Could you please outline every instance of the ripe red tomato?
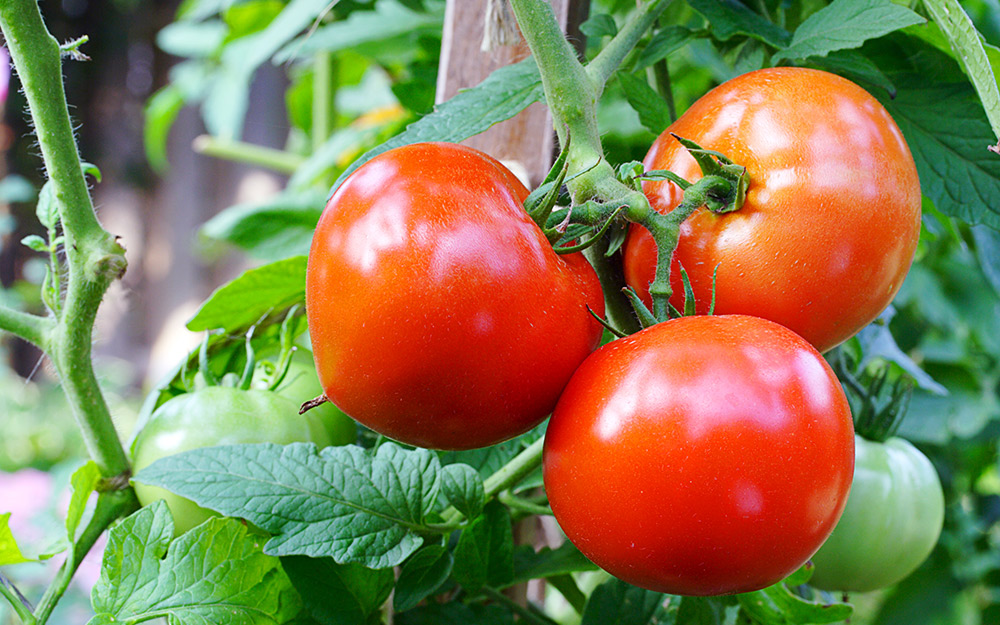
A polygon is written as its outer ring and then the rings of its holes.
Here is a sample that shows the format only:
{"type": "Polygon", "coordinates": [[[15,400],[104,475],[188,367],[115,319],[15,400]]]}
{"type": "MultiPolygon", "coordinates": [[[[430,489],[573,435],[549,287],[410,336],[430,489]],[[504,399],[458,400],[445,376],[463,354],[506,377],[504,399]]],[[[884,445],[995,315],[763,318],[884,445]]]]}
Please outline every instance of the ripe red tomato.
{"type": "Polygon", "coordinates": [[[461,449],[488,446],[527,431],[550,413],[575,368],[597,347],[603,330],[586,309],[603,312],[603,299],[596,275],[581,255],[559,257],[522,207],[528,191],[501,163],[471,148],[445,143],[425,143],[396,148],[370,160],[347,179],[330,200],[317,226],[309,256],[306,288],[308,323],[319,377],[327,397],[348,414],[373,430],[406,443],[432,448],[461,449]]]}
{"type": "MultiPolygon", "coordinates": [[[[673,304],[680,309],[683,293],[678,264],[689,273],[701,314],[710,304],[713,272],[718,265],[716,310],[717,314],[747,314],[767,318],[798,332],[822,352],[842,343],[875,318],[895,296],[909,268],[919,234],[921,194],[914,161],[900,131],[886,110],[862,88],[835,75],[811,69],[784,67],[751,72],[727,82],[702,97],[655,141],[643,163],[647,170],[668,169],[692,181],[702,176],[693,158],[669,133],[693,140],[706,149],[717,150],[748,169],[750,184],[745,204],[737,211],[719,216],[702,207],[683,223],[672,266],[673,304]]],[[[653,278],[656,258],[654,242],[646,230],[633,226],[623,254],[627,282],[649,302],[648,285],[653,278]]],[[[650,182],[643,187],[654,209],[666,214],[683,199],[674,182],[650,182]]]]}
{"type": "Polygon", "coordinates": [[[854,438],[849,405],[834,373],[814,348],[790,330],[764,319],[735,315],[686,317],[662,323],[600,348],[579,367],[561,397],[548,426],[543,457],[544,483],[554,515],[567,536],[591,561],[630,584],[680,595],[711,595],[752,591],[776,583],[805,563],[831,533],[844,507],[853,476],[854,438]]]}

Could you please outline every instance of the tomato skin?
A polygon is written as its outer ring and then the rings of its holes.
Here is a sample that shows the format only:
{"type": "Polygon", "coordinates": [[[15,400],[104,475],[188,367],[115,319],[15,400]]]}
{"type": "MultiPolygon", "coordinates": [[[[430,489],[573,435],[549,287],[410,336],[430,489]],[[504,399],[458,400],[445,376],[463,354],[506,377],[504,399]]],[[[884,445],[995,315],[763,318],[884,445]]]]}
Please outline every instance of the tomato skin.
{"type": "MultiPolygon", "coordinates": [[[[669,133],[693,140],[704,148],[717,150],[747,168],[751,180],[745,204],[738,211],[718,216],[702,207],[683,223],[672,267],[673,304],[681,310],[683,289],[678,265],[689,273],[701,315],[708,311],[714,270],[718,266],[715,313],[757,315],[787,326],[824,352],[846,340],[875,318],[896,295],[911,264],[920,229],[921,192],[914,161],[898,127],[882,106],[863,89],[836,75],[812,69],[785,67],[755,71],[735,78],[703,96],[654,142],[644,162],[646,169],[668,169],[692,181],[702,176],[694,160],[669,133]]],[[[648,287],[655,270],[655,244],[647,231],[634,225],[624,249],[626,280],[649,303],[648,287]]],[[[678,186],[668,182],[648,182],[643,188],[654,209],[666,214],[683,199],[678,186]]]]}
{"type": "Polygon", "coordinates": [[[603,330],[587,311],[587,305],[601,315],[604,301],[596,275],[580,254],[559,257],[521,206],[528,191],[504,166],[484,153],[454,144],[429,143],[404,146],[379,155],[355,171],[332,196],[319,222],[310,251],[306,286],[307,316],[317,370],[327,397],[353,418],[377,432],[408,444],[441,449],[464,449],[488,446],[526,431],[547,417],[577,365],[597,347],[603,330]]]}
{"type": "Polygon", "coordinates": [[[944,517],[944,497],[941,483],[933,466],[926,456],[906,440],[891,437],[884,443],[871,442],[857,435],[855,472],[852,488],[844,513],[830,537],[812,558],[815,568],[809,583],[815,587],[828,590],[865,592],[893,585],[908,576],[930,555],[940,535],[944,517]]]}
{"type": "Polygon", "coordinates": [[[684,595],[712,595],[753,591],[777,582],[805,563],[832,531],[846,500],[853,470],[853,427],[848,403],[833,372],[814,348],[786,328],[762,319],[744,316],[697,317],[674,319],[605,345],[583,363],[567,386],[550,421],[545,440],[542,472],[553,514],[570,540],[593,562],[626,582],[653,590],[684,595]]]}
{"type": "MultiPolygon", "coordinates": [[[[328,443],[325,430],[317,419],[309,415],[298,415],[298,406],[292,401],[273,392],[258,390],[245,391],[231,387],[209,387],[174,397],[158,407],[136,438],[132,447],[133,470],[137,472],[159,459],[189,450],[222,445],[269,442],[279,444],[298,442],[315,442],[320,448],[328,443]]],[[[135,482],[134,486],[139,502],[145,506],[159,499],[165,500],[174,518],[177,536],[217,514],[164,489],[135,482]]]]}

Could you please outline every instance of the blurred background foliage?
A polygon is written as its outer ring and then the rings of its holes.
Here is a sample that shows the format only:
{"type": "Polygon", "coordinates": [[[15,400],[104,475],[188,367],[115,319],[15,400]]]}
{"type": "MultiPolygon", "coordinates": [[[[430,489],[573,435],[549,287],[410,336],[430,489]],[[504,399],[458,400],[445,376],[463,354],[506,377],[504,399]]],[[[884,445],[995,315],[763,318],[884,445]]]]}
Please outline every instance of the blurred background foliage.
{"type": "MultiPolygon", "coordinates": [[[[83,158],[100,166],[105,180],[94,189],[102,220],[126,241],[131,266],[123,284],[110,295],[98,324],[97,361],[124,438],[130,433],[145,392],[171,377],[200,336],[183,329],[198,305],[216,287],[252,265],[305,253],[331,185],[351,162],[433,108],[445,4],[443,0],[197,0],[161,2],[66,0],[44,5],[48,25],[60,41],[90,35],[83,50],[92,60],[67,63],[65,74],[83,158]]],[[[846,346],[871,365],[890,361],[896,374],[913,375],[919,385],[900,433],[930,456],[944,483],[947,501],[946,529],[929,562],[895,588],[856,597],[855,624],[1000,624],[1000,400],[1000,234],[991,227],[960,222],[925,198],[924,227],[915,263],[891,310],[846,346]]],[[[12,508],[8,485],[36,470],[55,471],[85,454],[64,400],[37,351],[6,337],[0,356],[0,510],[12,508]]],[[[44,260],[17,242],[38,230],[33,204],[41,175],[19,92],[11,89],[0,135],[5,178],[0,188],[0,276],[3,297],[36,310],[44,260]]],[[[666,57],[677,110],[682,111],[712,86],[766,62],[752,38],[713,39],[701,15],[679,1],[668,13],[674,37],[666,57]]],[[[601,104],[600,121],[605,148],[614,163],[640,159],[667,120],[665,110],[641,120],[622,80],[612,80],[601,104]]],[[[915,58],[894,59],[891,36],[862,50],[885,70],[927,68],[962,78],[958,65],[928,44],[915,58]]],[[[588,35],[587,55],[593,54],[608,31],[607,15],[620,24],[635,0],[595,0],[582,30],[588,35]]],[[[962,2],[988,43],[1000,43],[1000,0],[962,2]]],[[[764,0],[747,4],[785,17],[789,28],[825,2],[764,0]]],[[[879,85],[863,84],[886,101],[879,85]]]]}

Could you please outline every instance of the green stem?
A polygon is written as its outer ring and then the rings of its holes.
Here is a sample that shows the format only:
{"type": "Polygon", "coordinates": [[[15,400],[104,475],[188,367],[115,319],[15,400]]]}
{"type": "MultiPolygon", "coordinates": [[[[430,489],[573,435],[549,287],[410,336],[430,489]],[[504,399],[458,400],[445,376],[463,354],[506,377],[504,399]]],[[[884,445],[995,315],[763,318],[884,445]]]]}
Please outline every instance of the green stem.
{"type": "Polygon", "coordinates": [[[108,236],[97,220],[82,171],[67,107],[62,78],[61,53],[59,43],[45,28],[37,2],[33,0],[7,0],[0,4],[0,25],[27,99],[47,172],[54,184],[61,220],[67,232],[67,249],[74,240],[100,240],[108,236]]]}
{"type": "Polygon", "coordinates": [[[556,19],[551,5],[544,0],[511,0],[511,5],[523,34],[538,65],[547,102],[553,116],[555,128],[562,146],[566,144],[566,133],[573,137],[570,147],[570,176],[587,168],[603,158],[596,118],[596,104],[601,88],[594,82],[578,59],[575,51],[566,39],[556,19]]]}
{"type": "Polygon", "coordinates": [[[335,116],[335,60],[333,54],[329,52],[318,52],[315,58],[314,67],[312,113],[312,126],[311,131],[313,152],[317,151],[326,141],[330,136],[335,116]]]}
{"type": "MultiPolygon", "coordinates": [[[[510,489],[522,481],[541,465],[544,441],[542,437],[520,453],[484,481],[485,496],[487,501],[496,496],[502,491],[510,489]]],[[[455,507],[450,507],[441,513],[443,523],[428,527],[433,530],[443,532],[450,532],[458,528],[463,515],[455,507]]]]}
{"type": "Polygon", "coordinates": [[[105,477],[123,474],[130,470],[127,457],[119,441],[106,403],[94,375],[91,357],[92,330],[98,307],[111,282],[124,272],[126,265],[123,247],[97,221],[72,131],[63,87],[60,46],[46,29],[35,0],[8,0],[0,4],[0,23],[25,94],[47,171],[52,184],[64,232],[68,269],[65,307],[51,338],[49,354],[58,373],[76,419],[81,428],[89,452],[105,477]]]}
{"type": "Polygon", "coordinates": [[[626,57],[673,0],[652,0],[641,6],[614,38],[608,43],[588,65],[586,70],[592,81],[598,85],[598,94],[603,91],[604,86],[626,57]]]}
{"type": "Polygon", "coordinates": [[[514,487],[530,475],[541,465],[544,442],[544,438],[540,438],[516,456],[484,481],[484,487],[487,499],[492,498],[502,491],[514,487]]]}
{"type": "Polygon", "coordinates": [[[48,348],[52,332],[55,325],[52,319],[16,310],[0,304],[0,330],[10,332],[35,345],[44,351],[48,348]]]}
{"type": "Polygon", "coordinates": [[[305,161],[304,157],[280,150],[239,141],[222,139],[208,135],[201,135],[194,140],[193,149],[198,153],[230,161],[260,166],[282,174],[293,174],[305,161]]]}
{"type": "Polygon", "coordinates": [[[667,104],[671,122],[676,121],[677,115],[668,63],[666,59],[662,59],[654,64],[650,70],[652,73],[658,94],[662,97],[667,104]]]}
{"type": "Polygon", "coordinates": [[[670,281],[672,255],[678,244],[681,223],[695,211],[706,203],[706,199],[712,192],[728,192],[732,187],[732,183],[721,176],[710,175],[702,178],[685,190],[683,201],[669,213],[663,215],[651,210],[644,218],[634,220],[648,230],[655,240],[657,249],[657,261],[654,279],[650,284],[649,290],[653,306],[652,312],[657,321],[663,322],[669,318],[669,300],[672,294],[672,287],[670,281]]]}
{"type": "Polygon", "coordinates": [[[622,291],[626,284],[624,276],[623,261],[620,254],[616,254],[610,257],[606,255],[609,241],[607,239],[583,252],[585,256],[596,272],[600,282],[604,296],[605,308],[605,317],[612,326],[621,332],[628,334],[636,333],[640,328],[638,321],[627,298],[622,291]]]}
{"type": "Polygon", "coordinates": [[[548,506],[534,503],[514,495],[507,491],[503,491],[497,495],[498,501],[511,509],[524,513],[524,516],[552,516],[552,509],[548,506]]]}
{"type": "Polygon", "coordinates": [[[56,577],[47,589],[34,613],[34,617],[39,625],[46,623],[57,603],[68,587],[76,571],[99,537],[109,525],[117,519],[134,511],[139,507],[132,489],[112,491],[99,494],[94,513],[90,521],[77,540],[58,572],[56,577]]]}
{"type": "Polygon", "coordinates": [[[21,621],[25,625],[35,625],[37,621],[32,613],[30,606],[26,599],[11,582],[0,572],[0,596],[3,596],[11,606],[21,621]]]}

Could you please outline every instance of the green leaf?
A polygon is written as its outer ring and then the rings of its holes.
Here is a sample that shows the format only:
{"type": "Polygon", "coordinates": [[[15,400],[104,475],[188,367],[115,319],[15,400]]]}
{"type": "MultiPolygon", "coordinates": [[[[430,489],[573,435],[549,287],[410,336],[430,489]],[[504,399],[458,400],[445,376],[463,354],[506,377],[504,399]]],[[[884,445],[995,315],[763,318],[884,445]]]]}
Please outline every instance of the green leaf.
{"type": "Polygon", "coordinates": [[[22,176],[15,174],[10,174],[0,180],[0,202],[7,203],[25,203],[33,201],[37,198],[37,192],[34,186],[26,179],[22,176]]]}
{"type": "Polygon", "coordinates": [[[1000,229],[1000,157],[986,149],[993,140],[990,127],[973,89],[968,83],[944,83],[929,81],[923,73],[891,74],[898,91],[893,100],[879,93],[874,94],[889,111],[900,128],[915,159],[923,193],[944,213],[973,224],[983,223],[1000,229]]]}
{"type": "Polygon", "coordinates": [[[228,37],[232,39],[256,33],[266,28],[278,15],[284,7],[285,3],[280,0],[252,0],[240,3],[230,3],[223,12],[224,21],[229,27],[228,37]]]}
{"type": "Polygon", "coordinates": [[[976,246],[976,255],[984,275],[996,294],[1000,295],[1000,232],[983,226],[974,226],[971,230],[976,246]]]}
{"type": "Polygon", "coordinates": [[[450,504],[465,516],[470,519],[479,515],[482,511],[485,504],[485,493],[482,479],[473,467],[463,464],[450,464],[442,467],[441,478],[442,492],[450,504]]]}
{"type": "Polygon", "coordinates": [[[468,605],[458,602],[451,602],[442,604],[432,604],[414,609],[400,614],[394,618],[394,625],[514,625],[513,614],[506,608],[497,604],[485,605],[474,604],[468,605]]]}
{"type": "Polygon", "coordinates": [[[343,172],[333,186],[333,191],[356,169],[375,156],[396,147],[424,141],[438,141],[459,142],[486,130],[495,124],[510,118],[544,97],[540,76],[533,58],[529,57],[521,62],[498,69],[477,86],[460,92],[452,98],[437,106],[435,110],[407,127],[404,132],[362,155],[343,172]]]}
{"type": "Polygon", "coordinates": [[[461,463],[473,467],[483,479],[488,477],[498,470],[525,448],[520,438],[484,448],[458,451],[443,451],[437,452],[443,464],[461,463]]]}
{"type": "Polygon", "coordinates": [[[228,331],[247,327],[273,311],[280,310],[304,301],[307,256],[296,256],[246,271],[238,277],[214,291],[187,324],[189,330],[196,332],[221,328],[228,331]]]}
{"type": "Polygon", "coordinates": [[[289,622],[299,611],[302,604],[277,560],[260,552],[260,536],[249,535],[242,523],[229,519],[212,519],[179,537],[171,544],[173,521],[165,503],[158,501],[127,518],[111,530],[104,556],[100,577],[92,592],[92,603],[96,615],[90,624],[112,622],[142,622],[156,616],[166,616],[170,625],[271,625],[289,622]]]}
{"type": "Polygon", "coordinates": [[[668,596],[661,593],[640,588],[617,579],[612,579],[596,587],[587,603],[582,616],[581,625],[647,625],[668,596]]]}
{"type": "Polygon", "coordinates": [[[362,625],[372,622],[393,590],[394,576],[391,568],[376,570],[369,569],[357,564],[338,564],[330,558],[312,558],[301,556],[281,557],[282,566],[304,602],[306,611],[319,623],[352,624],[356,623],[362,625]]]}
{"type": "Polygon", "coordinates": [[[20,550],[9,527],[9,520],[11,513],[0,514],[0,566],[30,562],[36,561],[26,557],[20,550]]]}
{"type": "Polygon", "coordinates": [[[200,236],[210,240],[226,241],[243,249],[256,258],[264,260],[277,260],[308,253],[313,233],[327,199],[325,193],[312,190],[297,192],[286,192],[263,203],[235,205],[222,211],[203,225],[199,232],[200,236]]]}
{"type": "Polygon", "coordinates": [[[683,597],[677,613],[677,623],[685,625],[736,625],[740,610],[734,597],[683,597]]]}
{"type": "Polygon", "coordinates": [[[445,547],[438,545],[428,545],[417,551],[402,565],[393,600],[393,607],[396,612],[404,612],[415,607],[424,599],[435,592],[446,580],[451,572],[454,560],[451,554],[445,547]]]}
{"type": "Polygon", "coordinates": [[[36,206],[36,215],[40,223],[49,230],[54,230],[59,221],[59,210],[58,203],[55,196],[55,190],[50,180],[43,185],[38,197],[38,202],[36,206]]]}
{"type": "Polygon", "coordinates": [[[656,32],[647,45],[642,50],[632,71],[641,70],[667,57],[687,44],[694,36],[694,32],[686,27],[678,26],[668,26],[656,32]]]}
{"type": "Polygon", "coordinates": [[[824,57],[815,57],[810,59],[810,65],[844,76],[856,82],[864,82],[876,87],[884,89],[889,98],[894,98],[896,94],[896,88],[889,77],[870,59],[857,50],[841,50],[832,52],[824,57]]]}
{"type": "Polygon", "coordinates": [[[925,22],[923,18],[909,9],[889,0],[835,0],[830,4],[811,15],[796,29],[789,46],[773,55],[771,60],[773,64],[783,59],[802,59],[814,56],[823,56],[833,51],[860,47],[866,40],[880,37],[896,30],[925,22]]]}
{"type": "Polygon", "coordinates": [[[70,483],[71,491],[71,496],[66,519],[67,537],[70,543],[75,543],[77,530],[85,512],[87,503],[92,493],[96,490],[102,479],[100,470],[94,462],[90,461],[83,465],[73,473],[70,483]]]}
{"type": "Polygon", "coordinates": [[[38,235],[29,235],[20,240],[22,244],[32,250],[38,252],[45,252],[49,251],[49,246],[46,240],[42,237],[38,235]]]}
{"type": "Polygon", "coordinates": [[[494,500],[487,504],[482,515],[476,518],[469,526],[464,529],[455,548],[452,577],[470,593],[475,593],[485,585],[501,587],[509,583],[513,576],[513,538],[511,518],[506,507],[494,500]]]}
{"type": "Polygon", "coordinates": [[[168,165],[167,143],[170,130],[185,102],[184,92],[172,83],[159,90],[150,97],[145,108],[144,145],[147,158],[154,169],[159,172],[163,172],[168,165]]]}
{"type": "Polygon", "coordinates": [[[645,78],[623,72],[619,72],[618,76],[626,98],[631,106],[638,113],[641,124],[657,136],[671,123],[669,107],[665,101],[648,83],[645,78]]]}
{"type": "Polygon", "coordinates": [[[765,623],[799,623],[822,624],[839,622],[849,618],[853,612],[853,607],[846,603],[829,603],[806,599],[792,592],[783,581],[762,590],[736,595],[742,610],[756,622],[765,623]]]}
{"type": "Polygon", "coordinates": [[[156,34],[156,42],[158,47],[165,52],[174,56],[188,58],[207,58],[216,54],[225,41],[228,29],[222,21],[218,20],[195,21],[191,20],[183,20],[167,24],[156,34]]]}
{"type": "Polygon", "coordinates": [[[735,0],[688,0],[688,4],[708,21],[712,31],[719,40],[725,41],[736,35],[748,35],[778,49],[786,47],[791,39],[791,35],[784,29],[751,10],[745,5],[735,0]]]}
{"type": "Polygon", "coordinates": [[[537,552],[531,547],[527,545],[520,546],[513,554],[514,577],[510,583],[514,584],[526,582],[532,579],[545,578],[579,572],[597,570],[597,566],[590,562],[571,542],[567,541],[555,549],[544,547],[537,552]]]}
{"type": "Polygon", "coordinates": [[[883,360],[895,364],[913,378],[918,387],[940,396],[948,395],[948,390],[919,367],[897,344],[889,329],[889,325],[896,312],[891,305],[875,321],[864,328],[855,336],[862,350],[862,359],[859,365],[859,369],[863,369],[869,364],[876,360],[883,360]]]}
{"type": "MultiPolygon", "coordinates": [[[[995,72],[1000,71],[1000,67],[992,67],[980,35],[958,0],[924,0],[923,4],[944,33],[974,86],[992,127],[995,138],[1000,139],[1000,95],[995,72]]],[[[1000,149],[1000,141],[996,144],[1000,149]]]]}
{"type": "Polygon", "coordinates": [[[423,543],[424,517],[434,509],[440,487],[439,461],[432,452],[422,449],[408,451],[393,443],[382,444],[374,455],[357,446],[329,447],[318,453],[313,444],[300,443],[283,446],[268,444],[228,446],[194,450],[159,460],[138,473],[133,480],[162,487],[225,515],[244,518],[274,535],[265,548],[272,555],[306,555],[314,557],[333,557],[339,564],[354,563],[377,569],[399,565],[423,543]]]}
{"type": "Polygon", "coordinates": [[[607,14],[598,13],[591,16],[579,26],[581,32],[590,38],[599,39],[603,37],[614,37],[618,32],[618,28],[613,17],[607,14]]]}
{"type": "Polygon", "coordinates": [[[382,0],[376,3],[374,11],[363,11],[351,13],[346,19],[333,22],[289,43],[275,55],[274,62],[279,64],[298,59],[308,59],[320,51],[333,52],[356,48],[363,44],[373,43],[411,33],[439,33],[443,26],[445,3],[435,3],[425,11],[414,11],[397,3],[382,0]]]}

